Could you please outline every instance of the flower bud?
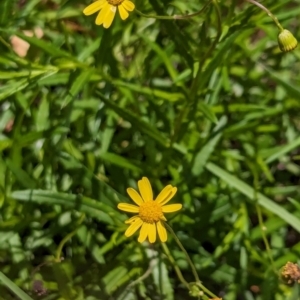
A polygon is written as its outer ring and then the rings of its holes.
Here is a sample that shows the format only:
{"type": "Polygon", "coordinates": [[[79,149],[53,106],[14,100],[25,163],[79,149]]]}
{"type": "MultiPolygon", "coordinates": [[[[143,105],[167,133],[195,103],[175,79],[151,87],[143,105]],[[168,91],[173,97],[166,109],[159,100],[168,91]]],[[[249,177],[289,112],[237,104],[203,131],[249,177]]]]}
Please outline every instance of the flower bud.
{"type": "Polygon", "coordinates": [[[197,285],[197,283],[192,282],[190,283],[189,284],[189,289],[190,287],[189,295],[192,297],[198,297],[202,295],[203,295],[203,291],[202,293],[197,285]]]}
{"type": "Polygon", "coordinates": [[[298,43],[297,40],[289,30],[283,29],[278,35],[278,41],[279,47],[282,52],[288,52],[294,50],[297,46],[298,43]]]}

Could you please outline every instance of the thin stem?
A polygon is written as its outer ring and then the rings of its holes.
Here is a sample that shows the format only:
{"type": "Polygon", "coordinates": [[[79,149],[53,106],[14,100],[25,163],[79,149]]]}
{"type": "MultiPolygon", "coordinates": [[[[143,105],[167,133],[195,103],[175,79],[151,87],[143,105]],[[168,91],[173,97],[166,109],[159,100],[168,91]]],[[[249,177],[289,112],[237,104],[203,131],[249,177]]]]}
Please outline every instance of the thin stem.
{"type": "Polygon", "coordinates": [[[173,230],[166,222],[165,224],[166,228],[170,231],[174,238],[176,242],[179,247],[183,252],[184,253],[189,264],[191,268],[196,281],[196,284],[200,287],[202,291],[211,296],[216,298],[218,297],[214,294],[203,285],[200,280],[198,274],[194,265],[190,257],[182,244],[173,230]]]}
{"type": "Polygon", "coordinates": [[[173,266],[176,273],[179,279],[185,287],[189,290],[190,290],[188,282],[185,280],[182,274],[180,269],[179,268],[176,264],[176,263],[169,250],[166,244],[167,243],[161,243],[163,249],[168,258],[173,266]]]}
{"type": "MultiPolygon", "coordinates": [[[[277,270],[274,263],[273,257],[269,243],[265,233],[266,228],[264,224],[263,219],[262,212],[260,207],[257,203],[258,203],[258,199],[257,195],[259,188],[259,180],[258,175],[254,168],[253,168],[252,172],[254,177],[254,183],[253,181],[254,187],[254,199],[256,203],[256,204],[255,205],[258,218],[259,224],[261,231],[263,241],[269,258],[274,272],[276,273],[274,274],[278,274],[277,270]]],[[[257,161],[257,157],[256,155],[256,159],[257,161]]]]}
{"type": "Polygon", "coordinates": [[[271,13],[269,9],[268,9],[260,3],[254,0],[245,0],[255,5],[265,11],[268,15],[269,16],[271,17],[279,29],[281,31],[285,30],[284,29],[279,22],[277,18],[278,17],[276,17],[271,13]]]}
{"type": "MultiPolygon", "coordinates": [[[[187,98],[191,101],[186,101],[185,105],[181,111],[177,121],[174,129],[174,133],[171,138],[171,143],[174,143],[178,134],[177,134],[180,129],[183,122],[186,117],[189,116],[191,109],[197,105],[196,97],[198,90],[202,88],[201,77],[204,64],[207,59],[211,56],[219,41],[222,33],[222,29],[221,16],[220,10],[218,4],[216,0],[212,0],[208,3],[213,3],[217,17],[217,35],[212,44],[209,48],[207,52],[199,59],[199,67],[196,74],[195,78],[194,78],[190,89],[190,93],[187,98]]],[[[193,108],[193,112],[197,111],[193,108]]],[[[191,116],[190,120],[193,117],[191,116]]]]}
{"type": "Polygon", "coordinates": [[[149,266],[145,273],[138,278],[132,282],[128,284],[122,297],[118,299],[122,300],[127,299],[128,294],[133,287],[143,281],[149,276],[150,276],[153,271],[154,267],[156,266],[158,262],[158,258],[153,256],[150,261],[149,266]]]}
{"type": "Polygon", "coordinates": [[[7,42],[0,36],[0,42],[6,47],[10,50],[11,50],[11,45],[7,42]]]}
{"type": "Polygon", "coordinates": [[[271,250],[271,248],[267,239],[266,236],[265,232],[266,228],[264,225],[262,215],[261,208],[256,203],[256,209],[258,217],[259,224],[261,229],[262,236],[265,246],[266,250],[272,266],[273,270],[275,274],[278,274],[277,270],[274,263],[273,256],[271,250]]]}
{"type": "Polygon", "coordinates": [[[141,16],[143,17],[150,18],[158,19],[167,20],[174,20],[174,16],[163,16],[153,15],[149,15],[145,14],[140,11],[136,9],[135,8],[135,12],[141,16]]]}
{"type": "Polygon", "coordinates": [[[191,87],[191,91],[190,96],[191,99],[195,99],[196,97],[199,86],[199,81],[201,80],[202,70],[204,63],[207,59],[207,58],[211,56],[212,53],[216,47],[218,43],[222,33],[221,13],[218,4],[216,0],[212,0],[212,2],[214,6],[217,18],[217,35],[209,49],[205,54],[203,58],[199,60],[199,68],[196,75],[191,87]]]}
{"type": "Polygon", "coordinates": [[[85,214],[82,214],[80,218],[77,223],[77,228],[70,233],[65,236],[61,241],[58,247],[56,252],[55,259],[56,262],[60,262],[61,260],[61,253],[63,248],[67,241],[73,237],[76,233],[78,229],[80,224],[81,224],[85,217],[85,214]]]}
{"type": "Polygon", "coordinates": [[[177,15],[167,16],[149,15],[145,14],[140,11],[136,9],[135,8],[136,13],[144,17],[149,18],[159,19],[166,20],[179,20],[188,19],[196,16],[202,13],[208,6],[212,1],[213,0],[209,0],[200,11],[191,14],[183,15],[177,15]]]}
{"type": "Polygon", "coordinates": [[[184,253],[189,264],[192,270],[192,272],[197,283],[201,282],[200,281],[200,280],[195,267],[187,252],[180,241],[171,227],[166,223],[165,224],[165,225],[169,231],[170,231],[174,238],[176,242],[180,248],[184,253]]]}

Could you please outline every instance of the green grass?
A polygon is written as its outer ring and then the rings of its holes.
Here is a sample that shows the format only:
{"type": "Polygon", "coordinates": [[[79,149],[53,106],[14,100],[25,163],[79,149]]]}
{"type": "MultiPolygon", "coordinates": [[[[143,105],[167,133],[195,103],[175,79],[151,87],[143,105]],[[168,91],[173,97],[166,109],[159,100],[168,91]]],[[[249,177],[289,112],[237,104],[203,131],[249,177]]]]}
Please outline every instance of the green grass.
{"type": "MultiPolygon", "coordinates": [[[[137,243],[137,234],[130,238],[124,236],[128,215],[117,209],[117,203],[131,201],[125,192],[127,187],[137,188],[137,181],[146,175],[151,182],[156,196],[167,183],[176,186],[178,191],[172,203],[183,203],[183,210],[167,216],[171,226],[191,258],[203,285],[215,294],[227,300],[296,300],[300,298],[298,286],[286,286],[277,274],[288,261],[298,263],[300,255],[300,101],[299,49],[288,53],[280,52],[277,42],[278,29],[269,16],[251,3],[235,1],[220,1],[216,7],[210,3],[203,13],[185,20],[163,20],[144,17],[133,11],[125,22],[117,14],[109,30],[94,24],[96,15],[85,17],[81,11],[93,1],[59,0],[44,1],[36,0],[21,1],[1,0],[0,5],[0,300],[20,299],[155,300],[179,300],[192,299],[160,244],[137,243]],[[25,57],[20,57],[15,51],[13,41],[17,36],[31,45],[25,57]],[[28,36],[24,33],[38,28],[42,31],[43,37],[28,36]]],[[[205,1],[189,1],[135,0],[136,9],[147,15],[171,16],[197,12],[205,5],[205,1]]],[[[277,16],[283,27],[290,30],[296,37],[300,37],[299,0],[266,1],[262,3],[277,16]]],[[[166,246],[188,284],[195,281],[191,267],[170,233],[166,246]]]]}

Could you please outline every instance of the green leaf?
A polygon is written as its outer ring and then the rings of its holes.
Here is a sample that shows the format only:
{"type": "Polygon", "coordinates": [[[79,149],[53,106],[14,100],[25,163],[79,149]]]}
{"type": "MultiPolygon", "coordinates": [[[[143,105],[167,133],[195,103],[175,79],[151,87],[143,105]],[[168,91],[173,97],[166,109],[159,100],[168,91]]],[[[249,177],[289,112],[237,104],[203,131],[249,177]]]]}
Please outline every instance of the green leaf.
{"type": "Polygon", "coordinates": [[[265,158],[266,157],[266,163],[268,164],[278,159],[279,159],[288,153],[300,146],[300,137],[297,138],[291,142],[285,145],[278,147],[274,149],[270,149],[269,152],[265,151],[263,153],[265,158]]]}
{"type": "Polygon", "coordinates": [[[198,106],[200,110],[206,118],[210,120],[212,122],[216,124],[217,124],[218,120],[215,114],[210,106],[205,103],[201,101],[198,104],[198,106]]]}
{"type": "Polygon", "coordinates": [[[58,285],[58,289],[61,296],[65,299],[75,299],[76,294],[75,290],[71,287],[70,283],[72,282],[72,267],[70,263],[65,261],[64,262],[58,263],[53,263],[52,267],[56,281],[58,285]]]}
{"type": "Polygon", "coordinates": [[[120,87],[125,87],[132,91],[138,92],[138,93],[151,96],[152,97],[156,97],[156,98],[165,100],[170,102],[174,102],[185,99],[184,95],[180,93],[176,93],[168,92],[161,90],[153,88],[145,87],[137,84],[129,83],[118,80],[113,80],[113,84],[120,87]]]}
{"type": "Polygon", "coordinates": [[[42,50],[46,53],[53,57],[65,57],[70,59],[71,60],[77,60],[70,53],[63,50],[62,50],[51,43],[41,39],[34,37],[30,37],[26,35],[19,31],[13,33],[23,40],[36,47],[42,50]]]}
{"type": "Polygon", "coordinates": [[[10,289],[12,293],[16,295],[19,299],[24,300],[34,300],[29,296],[22,290],[16,285],[5,275],[0,271],[0,282],[4,285],[9,289],[10,289]]]}
{"type": "Polygon", "coordinates": [[[80,211],[89,215],[96,218],[102,222],[109,224],[115,224],[114,218],[120,219],[120,213],[109,206],[105,204],[90,198],[79,195],[74,195],[62,193],[58,193],[50,191],[36,190],[25,190],[21,191],[16,191],[12,192],[11,197],[16,200],[29,202],[33,202],[51,205],[57,204],[62,205],[80,211]]]}
{"type": "Polygon", "coordinates": [[[7,159],[6,162],[7,165],[10,170],[14,175],[15,177],[23,187],[32,189],[36,188],[36,182],[29,176],[27,172],[26,172],[9,159],[7,159]]]}
{"type": "Polygon", "coordinates": [[[1,0],[0,3],[0,26],[4,26],[11,21],[11,19],[13,15],[13,9],[16,3],[16,1],[14,0],[1,0]]]}
{"type": "Polygon", "coordinates": [[[169,74],[173,81],[177,78],[178,75],[176,70],[174,68],[170,60],[170,58],[167,54],[159,45],[154,42],[153,42],[145,35],[140,35],[140,39],[141,38],[156,52],[163,62],[169,74]]]}
{"type": "Polygon", "coordinates": [[[237,29],[237,31],[228,34],[228,37],[222,41],[220,45],[217,49],[214,56],[207,67],[203,73],[201,83],[201,88],[204,87],[207,83],[212,73],[220,66],[222,61],[224,60],[227,53],[230,49],[236,38],[240,35],[241,31],[237,29]]]}
{"type": "Polygon", "coordinates": [[[123,157],[113,153],[109,153],[107,152],[99,155],[104,160],[122,168],[126,168],[131,169],[131,170],[140,172],[141,170],[141,168],[140,168],[131,162],[127,159],[123,157]]]}
{"type": "Polygon", "coordinates": [[[230,186],[234,188],[246,196],[251,200],[255,200],[255,194],[257,198],[258,204],[270,211],[282,219],[300,233],[300,219],[295,216],[289,212],[281,206],[277,204],[273,201],[260,193],[255,193],[254,189],[236,177],[227,172],[216,165],[210,162],[206,164],[206,169],[221,179],[225,182],[230,186]]]}
{"type": "Polygon", "coordinates": [[[107,106],[114,111],[119,115],[128,121],[135,127],[142,132],[146,134],[153,139],[165,147],[169,147],[169,141],[164,137],[161,134],[156,128],[151,126],[151,125],[140,119],[132,113],[118,106],[114,103],[113,102],[108,100],[99,92],[96,93],[107,106]]]}
{"type": "Polygon", "coordinates": [[[296,98],[294,99],[299,99],[300,97],[300,90],[297,85],[295,85],[290,81],[285,80],[283,76],[280,74],[271,69],[264,66],[264,68],[278,84],[284,87],[287,92],[290,96],[296,98]]]}
{"type": "Polygon", "coordinates": [[[92,69],[87,69],[89,70],[84,70],[80,72],[76,73],[73,74],[72,78],[70,78],[71,86],[64,100],[63,106],[65,106],[73,100],[77,95],[83,88],[87,83],[94,72],[94,70],[92,69]]]}
{"type": "Polygon", "coordinates": [[[10,83],[1,87],[0,88],[0,101],[3,100],[7,99],[10,96],[22,90],[28,86],[29,85],[29,81],[26,79],[22,79],[24,80],[20,80],[17,82],[10,83]]]}
{"type": "Polygon", "coordinates": [[[206,143],[196,155],[194,159],[193,167],[192,168],[192,172],[194,176],[198,176],[202,173],[203,169],[207,162],[210,156],[214,150],[220,139],[221,135],[221,133],[220,133],[216,135],[206,143]]]}

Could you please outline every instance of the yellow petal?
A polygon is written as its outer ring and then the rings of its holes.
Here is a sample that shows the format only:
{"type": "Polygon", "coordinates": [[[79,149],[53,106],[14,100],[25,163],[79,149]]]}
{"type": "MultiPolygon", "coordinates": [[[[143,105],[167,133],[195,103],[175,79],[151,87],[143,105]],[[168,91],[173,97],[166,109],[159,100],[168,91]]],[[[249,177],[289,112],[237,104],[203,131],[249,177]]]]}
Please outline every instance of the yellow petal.
{"type": "Polygon", "coordinates": [[[137,220],[130,225],[125,232],[125,236],[128,237],[130,237],[132,235],[140,228],[143,223],[144,222],[140,219],[137,220]]]}
{"type": "Polygon", "coordinates": [[[143,177],[142,179],[138,181],[138,185],[140,193],[144,201],[151,201],[153,200],[153,196],[152,189],[151,185],[148,179],[149,178],[143,177]]]}
{"type": "Polygon", "coordinates": [[[148,227],[148,235],[149,241],[150,243],[154,243],[156,240],[156,227],[154,223],[153,224],[149,224],[148,227]]]}
{"type": "Polygon", "coordinates": [[[95,21],[96,25],[102,25],[104,21],[105,17],[108,12],[110,8],[110,5],[105,0],[105,2],[95,21]]]}
{"type": "Polygon", "coordinates": [[[123,20],[127,19],[129,15],[126,9],[121,5],[119,5],[118,8],[121,19],[123,20]]]}
{"type": "Polygon", "coordinates": [[[133,213],[138,213],[139,211],[139,207],[136,206],[131,204],[123,203],[119,203],[117,207],[118,207],[118,209],[128,212],[133,213]]]}
{"type": "Polygon", "coordinates": [[[143,199],[141,197],[137,191],[132,188],[127,188],[127,192],[130,197],[136,204],[140,206],[140,205],[144,203],[143,199]]]}
{"type": "Polygon", "coordinates": [[[149,225],[151,224],[144,222],[140,231],[140,236],[139,234],[138,242],[143,243],[146,239],[148,235],[149,229],[149,225]]]}
{"type": "Polygon", "coordinates": [[[166,229],[164,225],[160,220],[157,224],[157,229],[159,237],[161,241],[162,242],[166,242],[167,240],[167,233],[166,229]]]}
{"type": "Polygon", "coordinates": [[[129,219],[125,221],[125,224],[130,224],[134,222],[138,219],[139,219],[139,216],[134,216],[129,219]]]}
{"type": "Polygon", "coordinates": [[[177,211],[181,209],[182,208],[182,204],[171,204],[169,205],[163,206],[162,209],[163,213],[169,213],[177,211]]]}
{"type": "Polygon", "coordinates": [[[98,11],[101,10],[104,5],[106,1],[107,0],[100,0],[98,1],[97,1],[91,4],[84,9],[83,12],[85,15],[89,15],[93,14],[98,11]]]}
{"type": "Polygon", "coordinates": [[[116,6],[112,6],[111,4],[110,8],[107,13],[104,19],[103,26],[105,28],[109,28],[111,25],[115,15],[117,9],[116,6]]]}
{"type": "Polygon", "coordinates": [[[168,196],[171,193],[172,187],[173,189],[172,185],[167,185],[167,186],[163,188],[163,189],[156,198],[155,201],[157,201],[159,203],[163,202],[168,196]]]}
{"type": "Polygon", "coordinates": [[[169,194],[167,195],[165,199],[160,202],[161,205],[164,205],[168,202],[173,198],[177,191],[177,188],[176,187],[172,187],[172,188],[169,194]]]}
{"type": "Polygon", "coordinates": [[[125,0],[121,5],[128,11],[133,11],[135,7],[134,3],[130,2],[132,1],[125,0]]]}

